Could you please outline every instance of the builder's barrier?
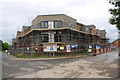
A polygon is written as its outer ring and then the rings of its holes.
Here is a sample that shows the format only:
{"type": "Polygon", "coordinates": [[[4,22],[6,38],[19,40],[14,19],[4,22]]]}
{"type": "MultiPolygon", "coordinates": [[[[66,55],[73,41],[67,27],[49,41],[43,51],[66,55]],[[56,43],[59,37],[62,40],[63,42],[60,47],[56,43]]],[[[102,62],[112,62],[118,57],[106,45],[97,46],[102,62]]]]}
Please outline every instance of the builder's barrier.
{"type": "Polygon", "coordinates": [[[95,50],[94,49],[94,53],[97,55],[103,53],[109,52],[113,50],[110,48],[100,48],[95,50]]]}

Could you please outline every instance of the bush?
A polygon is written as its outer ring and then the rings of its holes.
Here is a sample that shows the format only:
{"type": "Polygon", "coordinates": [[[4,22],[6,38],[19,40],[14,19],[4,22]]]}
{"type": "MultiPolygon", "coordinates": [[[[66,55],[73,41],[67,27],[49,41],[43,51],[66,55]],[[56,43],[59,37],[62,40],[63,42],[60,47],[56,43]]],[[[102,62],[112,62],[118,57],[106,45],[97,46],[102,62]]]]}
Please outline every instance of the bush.
{"type": "Polygon", "coordinates": [[[21,53],[17,54],[18,59],[19,58],[22,58],[23,54],[21,53]]]}
{"type": "Polygon", "coordinates": [[[34,51],[33,56],[37,56],[37,52],[35,52],[34,51]]]}

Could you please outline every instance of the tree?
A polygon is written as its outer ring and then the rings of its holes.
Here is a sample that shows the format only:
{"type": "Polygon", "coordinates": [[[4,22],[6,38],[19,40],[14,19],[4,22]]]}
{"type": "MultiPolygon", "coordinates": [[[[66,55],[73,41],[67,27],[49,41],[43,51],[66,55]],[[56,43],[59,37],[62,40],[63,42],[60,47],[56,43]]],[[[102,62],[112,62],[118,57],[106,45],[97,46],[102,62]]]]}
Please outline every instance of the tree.
{"type": "Polygon", "coordinates": [[[7,42],[4,42],[3,45],[3,50],[9,50],[10,46],[7,42]]]}
{"type": "Polygon", "coordinates": [[[2,51],[3,45],[3,41],[1,39],[0,41],[0,51],[2,51]]]}
{"type": "Polygon", "coordinates": [[[120,30],[120,0],[110,0],[109,2],[116,7],[112,8],[114,9],[109,9],[110,14],[112,14],[112,16],[109,20],[110,24],[115,25],[116,25],[117,29],[120,30]]]}

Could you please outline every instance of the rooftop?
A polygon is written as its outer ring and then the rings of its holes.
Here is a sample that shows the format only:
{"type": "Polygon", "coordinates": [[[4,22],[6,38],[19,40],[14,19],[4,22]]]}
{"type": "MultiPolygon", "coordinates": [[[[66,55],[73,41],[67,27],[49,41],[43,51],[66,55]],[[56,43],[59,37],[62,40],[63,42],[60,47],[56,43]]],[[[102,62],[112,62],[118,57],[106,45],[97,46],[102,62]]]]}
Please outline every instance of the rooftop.
{"type": "Polygon", "coordinates": [[[40,16],[51,16],[54,15],[52,16],[59,15],[66,15],[64,14],[47,14],[45,15],[37,15],[40,16]]]}

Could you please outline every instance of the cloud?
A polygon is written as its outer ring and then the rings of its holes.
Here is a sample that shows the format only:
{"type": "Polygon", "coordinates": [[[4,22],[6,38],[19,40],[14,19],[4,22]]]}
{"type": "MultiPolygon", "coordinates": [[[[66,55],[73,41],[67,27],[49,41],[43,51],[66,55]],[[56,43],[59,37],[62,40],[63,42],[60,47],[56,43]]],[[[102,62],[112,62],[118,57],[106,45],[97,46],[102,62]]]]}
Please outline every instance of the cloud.
{"type": "MultiPolygon", "coordinates": [[[[115,28],[108,23],[108,19],[109,19],[111,15],[109,14],[108,9],[114,7],[105,0],[1,0],[2,13],[0,12],[1,13],[0,17],[2,17],[2,19],[0,19],[0,28],[2,28],[2,33],[0,33],[1,36],[2,34],[2,40],[8,42],[12,39],[13,35],[15,36],[17,30],[21,30],[21,27],[24,25],[30,25],[32,20],[38,15],[49,14],[66,14],[76,19],[77,19],[78,22],[86,24],[92,24],[96,25],[97,28],[102,29],[107,29],[105,30],[109,33],[107,34],[110,35],[112,35],[111,31],[114,33],[118,32],[117,31],[116,28],[115,28]],[[8,35],[4,33],[9,33],[8,35]]],[[[118,36],[114,35],[113,34],[114,38],[110,36],[111,41],[112,40],[115,40],[117,37],[118,36]]]]}

